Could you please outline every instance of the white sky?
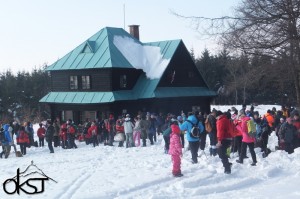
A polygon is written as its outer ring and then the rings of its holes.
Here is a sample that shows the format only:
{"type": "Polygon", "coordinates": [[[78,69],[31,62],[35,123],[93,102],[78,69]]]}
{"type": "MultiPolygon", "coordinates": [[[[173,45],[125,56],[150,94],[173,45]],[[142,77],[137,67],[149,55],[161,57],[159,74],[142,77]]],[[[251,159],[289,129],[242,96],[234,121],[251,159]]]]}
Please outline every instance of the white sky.
{"type": "Polygon", "coordinates": [[[103,0],[28,0],[24,1],[16,0],[0,0],[0,73],[10,69],[14,72],[19,71],[30,71],[35,67],[40,68],[45,62],[49,65],[56,61],[91,36],[106,26],[113,27],[124,27],[124,15],[123,8],[125,4],[125,30],[128,30],[128,25],[135,24],[140,25],[140,40],[143,42],[149,42],[163,40],[182,39],[188,49],[194,48],[196,56],[199,56],[205,47],[215,53],[218,49],[214,41],[201,39],[199,34],[191,29],[190,22],[178,18],[170,13],[170,9],[183,15],[206,16],[219,16],[232,13],[231,7],[239,2],[239,0],[150,0],[137,1],[139,0],[115,0],[111,1],[103,0]]]}

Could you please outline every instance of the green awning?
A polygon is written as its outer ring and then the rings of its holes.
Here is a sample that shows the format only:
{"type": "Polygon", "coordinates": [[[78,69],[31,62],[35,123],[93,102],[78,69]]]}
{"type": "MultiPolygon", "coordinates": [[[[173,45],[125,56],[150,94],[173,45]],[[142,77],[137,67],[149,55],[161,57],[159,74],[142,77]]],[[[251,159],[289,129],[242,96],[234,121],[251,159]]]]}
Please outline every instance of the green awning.
{"type": "Polygon", "coordinates": [[[47,103],[53,103],[76,104],[96,104],[109,103],[117,101],[135,100],[142,99],[158,98],[177,97],[212,97],[216,96],[216,92],[215,92],[203,87],[160,87],[155,89],[155,91],[151,93],[141,92],[138,94],[134,94],[134,92],[130,90],[128,91],[99,92],[50,92],[40,100],[40,102],[47,103]]]}

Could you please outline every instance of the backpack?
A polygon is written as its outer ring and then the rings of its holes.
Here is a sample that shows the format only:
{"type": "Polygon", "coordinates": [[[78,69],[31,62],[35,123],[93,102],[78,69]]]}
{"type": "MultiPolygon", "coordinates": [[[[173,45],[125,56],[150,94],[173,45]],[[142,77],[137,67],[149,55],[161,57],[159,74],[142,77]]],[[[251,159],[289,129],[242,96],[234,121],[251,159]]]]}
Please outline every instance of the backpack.
{"type": "Polygon", "coordinates": [[[192,128],[190,134],[192,138],[199,138],[200,134],[200,130],[198,126],[199,122],[199,119],[196,124],[193,124],[191,121],[187,120],[188,122],[192,124],[192,128]]]}
{"type": "Polygon", "coordinates": [[[255,137],[256,133],[256,126],[253,120],[251,119],[247,121],[248,136],[249,135],[251,137],[255,137]]]}
{"type": "Polygon", "coordinates": [[[208,119],[210,117],[208,116],[205,121],[205,129],[207,133],[210,133],[212,131],[212,127],[208,119]]]}

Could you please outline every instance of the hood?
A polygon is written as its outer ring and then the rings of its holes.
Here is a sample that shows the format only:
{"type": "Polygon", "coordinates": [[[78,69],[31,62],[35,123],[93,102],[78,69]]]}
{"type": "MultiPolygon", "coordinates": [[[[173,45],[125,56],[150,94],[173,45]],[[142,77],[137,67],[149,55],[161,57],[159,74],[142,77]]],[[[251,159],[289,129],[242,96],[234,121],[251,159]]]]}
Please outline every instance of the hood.
{"type": "Polygon", "coordinates": [[[188,115],[188,120],[195,124],[197,123],[197,119],[196,119],[195,115],[190,115],[189,117],[188,115]]]}
{"type": "Polygon", "coordinates": [[[3,129],[6,131],[8,131],[9,127],[9,124],[5,124],[4,126],[3,124],[3,129]]]}

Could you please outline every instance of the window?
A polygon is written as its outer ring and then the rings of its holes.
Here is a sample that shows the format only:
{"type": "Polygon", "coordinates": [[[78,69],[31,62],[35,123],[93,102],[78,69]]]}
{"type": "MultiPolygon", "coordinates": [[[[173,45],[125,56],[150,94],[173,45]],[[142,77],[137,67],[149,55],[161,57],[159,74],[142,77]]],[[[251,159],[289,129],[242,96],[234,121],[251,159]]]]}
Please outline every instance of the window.
{"type": "Polygon", "coordinates": [[[66,111],[62,111],[61,115],[62,113],[61,117],[63,121],[67,121],[69,119],[73,120],[73,111],[69,110],[64,110],[66,111]]]}
{"type": "Polygon", "coordinates": [[[94,111],[81,111],[80,114],[80,120],[81,122],[85,122],[87,120],[91,121],[95,121],[96,119],[96,113],[98,112],[94,111]]]}
{"type": "Polygon", "coordinates": [[[82,89],[91,89],[90,78],[90,76],[82,76],[82,89]]]}
{"type": "Polygon", "coordinates": [[[71,90],[75,90],[78,89],[78,80],[77,76],[70,76],[70,88],[71,90]]]}
{"type": "Polygon", "coordinates": [[[120,78],[120,88],[126,88],[127,86],[127,79],[126,75],[121,75],[120,78]]]}
{"type": "Polygon", "coordinates": [[[191,71],[189,71],[188,74],[188,78],[193,78],[194,77],[194,73],[191,71]]]}

